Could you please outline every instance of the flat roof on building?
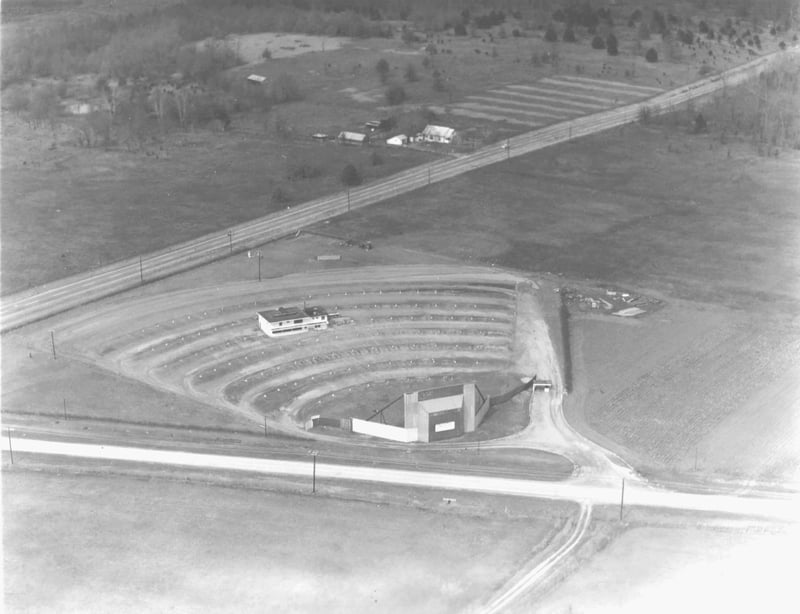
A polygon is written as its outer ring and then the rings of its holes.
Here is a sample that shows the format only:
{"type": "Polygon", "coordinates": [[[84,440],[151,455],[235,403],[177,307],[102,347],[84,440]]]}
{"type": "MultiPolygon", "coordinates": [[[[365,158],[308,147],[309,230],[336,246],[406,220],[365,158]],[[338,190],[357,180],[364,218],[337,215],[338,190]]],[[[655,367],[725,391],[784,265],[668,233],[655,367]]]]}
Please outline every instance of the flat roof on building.
{"type": "Polygon", "coordinates": [[[311,317],[318,317],[327,315],[327,311],[320,307],[313,306],[302,309],[298,307],[281,307],[277,309],[261,311],[257,313],[266,320],[271,323],[311,317]]]}
{"type": "Polygon", "coordinates": [[[452,409],[460,409],[463,405],[463,394],[456,395],[431,399],[422,401],[419,402],[419,406],[422,411],[429,414],[452,409]]]}

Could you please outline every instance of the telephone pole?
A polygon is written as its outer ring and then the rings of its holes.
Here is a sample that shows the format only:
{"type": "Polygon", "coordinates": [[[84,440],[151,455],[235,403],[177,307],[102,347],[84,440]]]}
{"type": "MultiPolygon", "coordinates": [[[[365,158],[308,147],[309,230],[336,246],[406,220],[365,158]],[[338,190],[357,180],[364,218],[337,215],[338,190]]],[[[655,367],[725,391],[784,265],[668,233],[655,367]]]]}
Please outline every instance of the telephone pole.
{"type": "Polygon", "coordinates": [[[311,450],[310,453],[312,456],[312,461],[313,465],[312,472],[312,493],[316,493],[316,459],[319,452],[316,450],[311,450]]]}
{"type": "Polygon", "coordinates": [[[623,477],[622,482],[622,486],[620,503],[619,520],[622,521],[623,517],[624,496],[625,486],[625,481],[623,477]]]}

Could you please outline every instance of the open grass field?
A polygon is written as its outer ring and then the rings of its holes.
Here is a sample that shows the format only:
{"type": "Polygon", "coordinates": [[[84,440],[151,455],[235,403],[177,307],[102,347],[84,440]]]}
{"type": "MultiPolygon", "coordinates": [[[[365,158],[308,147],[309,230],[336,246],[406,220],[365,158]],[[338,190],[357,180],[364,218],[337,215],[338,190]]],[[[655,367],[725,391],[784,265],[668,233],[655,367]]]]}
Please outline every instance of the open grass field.
{"type": "Polygon", "coordinates": [[[573,360],[576,368],[577,394],[567,400],[568,418],[583,430],[614,449],[620,443],[622,455],[635,460],[640,470],[670,467],[683,472],[800,484],[800,460],[795,446],[800,437],[800,426],[797,421],[797,383],[800,379],[800,335],[797,328],[775,319],[749,317],[740,313],[672,304],[655,316],[630,324],[609,318],[572,318],[573,360]]]}
{"type": "Polygon", "coordinates": [[[533,612],[544,614],[622,613],[647,612],[657,613],[726,611],[731,612],[769,611],[779,613],[790,613],[798,596],[792,573],[798,563],[798,535],[796,530],[778,531],[688,528],[650,528],[638,527],[629,529],[589,561],[578,574],[572,575],[538,603],[522,603],[510,612],[533,612]]]}
{"type": "Polygon", "coordinates": [[[9,611],[44,612],[58,611],[105,612],[179,611],[294,612],[461,612],[488,596],[530,558],[561,521],[546,515],[538,516],[535,502],[506,514],[476,516],[442,509],[439,513],[406,507],[157,480],[151,481],[122,476],[106,477],[11,471],[3,474],[4,598],[9,611]]]}
{"type": "Polygon", "coordinates": [[[790,152],[776,160],[756,157],[746,145],[722,146],[707,137],[686,135],[683,129],[631,126],[504,162],[337,219],[326,225],[330,232],[360,236],[476,262],[491,263],[529,271],[560,273],[571,278],[645,288],[674,297],[735,307],[797,312],[796,298],[799,294],[796,196],[800,187],[800,157],[790,152]]]}
{"type": "Polygon", "coordinates": [[[293,203],[342,190],[338,175],[345,164],[354,163],[367,181],[420,163],[429,158],[425,153],[401,149],[381,151],[382,165],[373,165],[369,150],[307,141],[288,146],[262,135],[236,131],[229,134],[198,133],[171,138],[155,155],[60,147],[41,161],[25,163],[25,130],[20,124],[4,133],[2,189],[2,290],[6,294],[125,258],[152,251],[214,231],[223,233],[227,227],[279,210],[293,203]],[[290,181],[286,178],[291,168],[302,163],[315,167],[321,175],[313,180],[290,181]],[[293,199],[288,203],[273,201],[272,194],[279,185],[293,199]]]}

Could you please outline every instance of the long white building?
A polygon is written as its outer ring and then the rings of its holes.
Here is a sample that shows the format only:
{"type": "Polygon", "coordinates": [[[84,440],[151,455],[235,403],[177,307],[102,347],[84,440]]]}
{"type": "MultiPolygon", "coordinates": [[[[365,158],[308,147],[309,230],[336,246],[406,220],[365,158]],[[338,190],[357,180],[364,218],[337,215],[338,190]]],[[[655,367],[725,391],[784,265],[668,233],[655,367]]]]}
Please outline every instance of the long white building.
{"type": "Polygon", "coordinates": [[[266,334],[271,337],[302,333],[311,330],[328,329],[328,313],[320,307],[310,307],[301,309],[296,307],[286,308],[282,307],[277,309],[258,312],[259,327],[266,334]]]}

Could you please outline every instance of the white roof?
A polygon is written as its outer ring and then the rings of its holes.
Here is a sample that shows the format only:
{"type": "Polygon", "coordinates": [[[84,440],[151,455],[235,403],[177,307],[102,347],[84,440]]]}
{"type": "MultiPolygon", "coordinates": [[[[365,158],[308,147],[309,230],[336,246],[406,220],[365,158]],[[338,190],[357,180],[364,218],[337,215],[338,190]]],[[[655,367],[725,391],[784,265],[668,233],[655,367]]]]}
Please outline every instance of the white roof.
{"type": "Polygon", "coordinates": [[[420,409],[428,414],[448,410],[461,408],[463,405],[463,394],[456,395],[420,401],[419,404],[420,409]]]}
{"type": "Polygon", "coordinates": [[[367,137],[365,134],[353,132],[346,131],[342,131],[338,136],[338,138],[346,140],[361,141],[365,140],[367,137]]]}
{"type": "Polygon", "coordinates": [[[404,134],[399,134],[387,139],[386,143],[392,145],[402,145],[408,141],[408,137],[404,134]]]}
{"type": "Polygon", "coordinates": [[[456,131],[452,128],[442,126],[432,125],[427,125],[424,130],[422,134],[425,136],[434,136],[447,139],[452,138],[456,131]]]}
{"type": "Polygon", "coordinates": [[[259,83],[262,83],[266,81],[266,77],[260,75],[254,74],[252,74],[247,77],[247,80],[259,83]]]}

